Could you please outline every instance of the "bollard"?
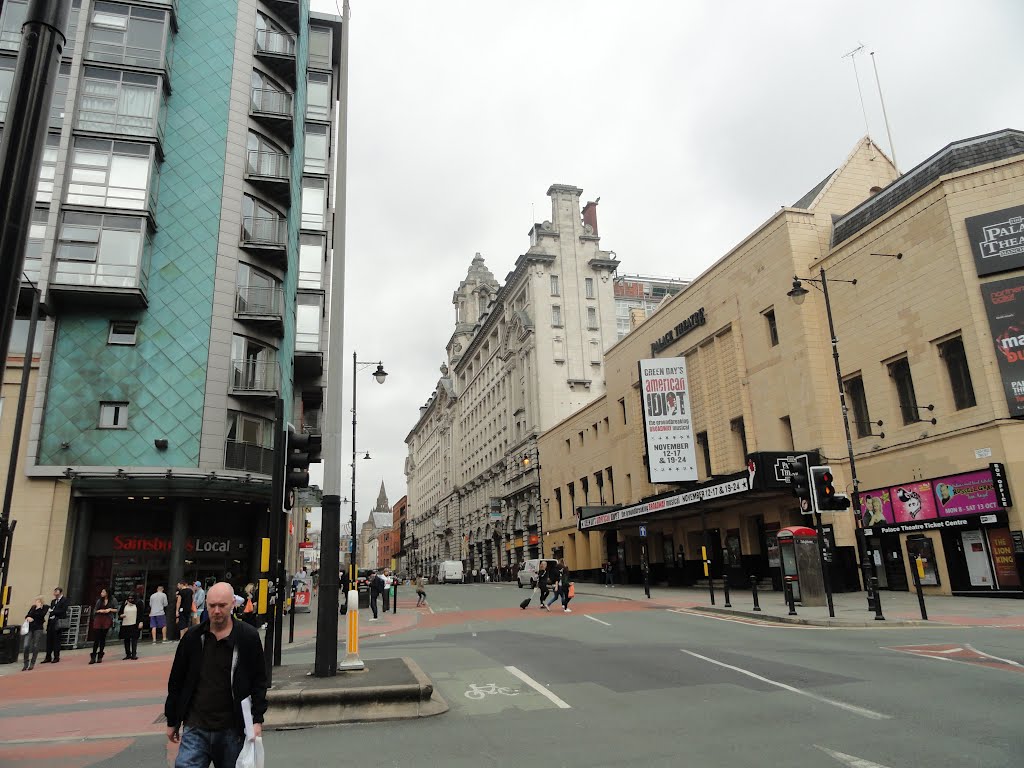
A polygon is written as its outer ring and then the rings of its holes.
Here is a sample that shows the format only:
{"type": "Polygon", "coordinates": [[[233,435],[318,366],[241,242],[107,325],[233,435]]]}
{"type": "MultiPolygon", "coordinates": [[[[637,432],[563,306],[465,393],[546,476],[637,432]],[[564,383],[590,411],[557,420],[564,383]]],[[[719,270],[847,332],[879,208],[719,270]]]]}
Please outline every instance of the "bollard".
{"type": "Polygon", "coordinates": [[[293,643],[294,637],[295,619],[296,607],[295,603],[296,593],[296,588],[293,586],[291,593],[291,601],[289,613],[289,637],[288,642],[289,644],[293,643]]]}
{"type": "Polygon", "coordinates": [[[393,583],[392,606],[392,613],[397,615],[397,607],[398,585],[398,579],[396,578],[393,583]]]}
{"type": "Polygon", "coordinates": [[[724,607],[731,609],[730,594],[727,575],[723,575],[724,602],[724,607]]]}
{"type": "Polygon", "coordinates": [[[751,576],[750,581],[752,590],[753,604],[753,611],[758,612],[762,611],[759,605],[757,582],[757,576],[751,576]]]}
{"type": "Polygon", "coordinates": [[[784,586],[786,599],[789,609],[788,615],[793,616],[797,615],[793,590],[792,585],[792,577],[786,576],[784,586]]]}
{"type": "Polygon", "coordinates": [[[883,616],[877,577],[871,576],[871,583],[875,598],[874,600],[875,620],[880,621],[886,620],[883,616]]]}
{"type": "Polygon", "coordinates": [[[928,621],[928,617],[923,592],[921,578],[924,574],[924,561],[919,557],[914,557],[914,564],[912,568],[913,577],[915,588],[917,594],[920,610],[922,620],[928,621]]]}

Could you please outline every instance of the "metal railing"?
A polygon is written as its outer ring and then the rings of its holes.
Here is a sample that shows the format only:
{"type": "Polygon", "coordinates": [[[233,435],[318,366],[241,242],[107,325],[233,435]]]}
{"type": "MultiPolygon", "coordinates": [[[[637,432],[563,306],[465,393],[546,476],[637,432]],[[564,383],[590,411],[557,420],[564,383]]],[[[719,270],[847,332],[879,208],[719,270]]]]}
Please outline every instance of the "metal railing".
{"type": "Polygon", "coordinates": [[[135,263],[108,263],[101,261],[90,262],[67,260],[57,260],[52,284],[74,285],[91,288],[106,288],[137,289],[145,293],[148,286],[148,256],[135,263]]]}
{"type": "Polygon", "coordinates": [[[225,450],[224,465],[225,469],[239,470],[268,475],[273,474],[274,458],[274,452],[272,448],[264,447],[254,443],[231,440],[225,440],[225,450]]]}
{"type": "Polygon", "coordinates": [[[246,170],[248,174],[285,180],[290,179],[289,155],[280,153],[262,150],[248,150],[247,155],[247,163],[246,170]]]}
{"type": "Polygon", "coordinates": [[[283,247],[287,245],[287,223],[285,219],[277,217],[260,217],[243,217],[241,233],[241,241],[247,244],[279,246],[283,247]]]}
{"type": "Polygon", "coordinates": [[[280,317],[282,313],[283,293],[281,286],[268,287],[262,286],[237,286],[236,291],[236,302],[235,311],[240,314],[268,316],[275,316],[280,317]]]}
{"type": "Polygon", "coordinates": [[[295,57],[296,52],[295,37],[291,34],[274,30],[261,29],[256,31],[256,52],[295,57]]]}
{"type": "Polygon", "coordinates": [[[251,92],[251,108],[253,112],[264,114],[287,117],[292,117],[293,111],[293,94],[273,89],[253,88],[251,92]]]}
{"type": "Polygon", "coordinates": [[[232,361],[231,384],[232,389],[242,391],[278,391],[278,367],[276,359],[264,360],[247,358],[232,361]]]}
{"type": "Polygon", "coordinates": [[[155,69],[165,69],[169,68],[169,62],[165,56],[163,51],[135,46],[131,46],[113,43],[105,43],[92,39],[87,42],[85,56],[87,60],[123,65],[143,67],[155,69]]]}

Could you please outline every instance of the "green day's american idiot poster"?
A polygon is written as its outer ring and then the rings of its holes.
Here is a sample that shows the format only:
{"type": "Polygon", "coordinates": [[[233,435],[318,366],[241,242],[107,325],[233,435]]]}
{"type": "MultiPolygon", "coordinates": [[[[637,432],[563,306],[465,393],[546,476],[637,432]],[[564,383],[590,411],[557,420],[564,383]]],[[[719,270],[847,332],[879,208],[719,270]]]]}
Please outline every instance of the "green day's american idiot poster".
{"type": "Polygon", "coordinates": [[[988,317],[991,335],[995,350],[1010,417],[1024,417],[1024,276],[986,283],[980,285],[988,317]]]}
{"type": "Polygon", "coordinates": [[[694,481],[698,479],[685,358],[642,359],[638,362],[650,483],[664,483],[694,481]]]}

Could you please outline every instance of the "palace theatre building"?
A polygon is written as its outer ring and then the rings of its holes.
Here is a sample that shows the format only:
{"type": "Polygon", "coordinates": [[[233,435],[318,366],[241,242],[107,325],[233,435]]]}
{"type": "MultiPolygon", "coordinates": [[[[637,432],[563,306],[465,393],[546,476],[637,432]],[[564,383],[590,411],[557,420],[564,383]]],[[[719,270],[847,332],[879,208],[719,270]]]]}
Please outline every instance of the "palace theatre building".
{"type": "Polygon", "coordinates": [[[707,548],[711,574],[741,585],[754,578],[781,588],[778,529],[815,522],[800,512],[790,488],[786,459],[800,455],[832,468],[837,490],[853,500],[850,510],[823,515],[834,589],[859,590],[862,556],[883,589],[907,590],[914,556],[924,558],[926,592],[1021,597],[1024,517],[1016,504],[1024,489],[1024,132],[1006,130],[954,142],[901,176],[870,138],[862,140],[840,166],[789,208],[785,206],[606,353],[607,393],[540,437],[545,555],[560,557],[582,578],[610,562],[620,579],[638,582],[645,548],[653,582],[690,583],[703,578],[702,548],[707,548]],[[669,446],[648,428],[655,420],[641,390],[641,371],[672,371],[675,395],[657,407],[678,428],[669,446]],[[837,338],[838,373],[829,328],[829,309],[837,338]],[[849,415],[849,450],[839,386],[849,415]]]}

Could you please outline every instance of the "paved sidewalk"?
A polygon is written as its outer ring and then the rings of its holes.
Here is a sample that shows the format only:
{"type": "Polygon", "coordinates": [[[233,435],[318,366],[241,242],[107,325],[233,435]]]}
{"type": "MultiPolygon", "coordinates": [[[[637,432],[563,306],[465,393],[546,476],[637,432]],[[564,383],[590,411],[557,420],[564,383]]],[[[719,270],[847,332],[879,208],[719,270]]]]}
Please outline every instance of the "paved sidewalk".
{"type": "Polygon", "coordinates": [[[708,589],[701,588],[652,587],[649,601],[642,587],[634,585],[607,587],[597,584],[576,582],[576,594],[597,596],[642,602],[653,606],[701,611],[740,618],[824,626],[923,625],[992,626],[1024,629],[1024,600],[976,597],[925,596],[925,601],[929,622],[922,621],[916,593],[881,591],[881,602],[885,621],[876,621],[874,612],[869,610],[864,592],[833,594],[836,618],[829,618],[827,606],[811,607],[796,606],[797,616],[789,616],[782,592],[760,592],[758,596],[761,612],[753,612],[753,597],[749,590],[730,590],[731,608],[724,607],[724,594],[720,588],[716,589],[714,607],[710,602],[708,589]]]}

